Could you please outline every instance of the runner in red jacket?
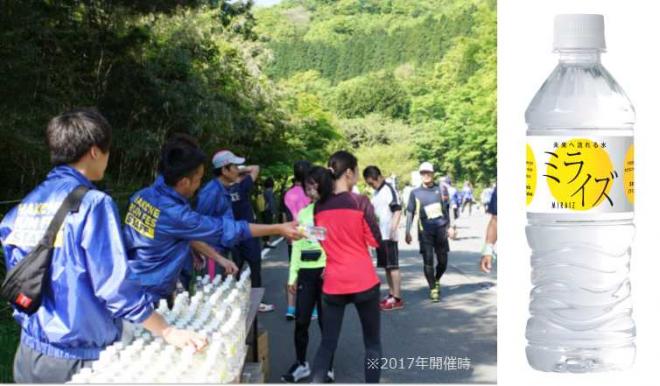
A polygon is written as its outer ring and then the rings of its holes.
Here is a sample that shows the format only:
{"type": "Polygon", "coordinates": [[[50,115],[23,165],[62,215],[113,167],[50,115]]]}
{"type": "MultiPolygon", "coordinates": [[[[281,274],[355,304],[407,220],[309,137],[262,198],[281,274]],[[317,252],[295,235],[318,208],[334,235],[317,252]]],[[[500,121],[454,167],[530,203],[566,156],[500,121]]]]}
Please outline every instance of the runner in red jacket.
{"type": "Polygon", "coordinates": [[[380,337],[379,280],[373,265],[369,247],[376,248],[380,245],[381,239],[378,223],[374,214],[374,209],[368,198],[351,192],[359,176],[357,160],[351,153],[340,151],[332,155],[328,163],[329,168],[320,182],[318,188],[320,199],[315,207],[315,225],[326,228],[326,237],[321,244],[327,256],[323,287],[323,329],[321,346],[318,351],[313,366],[313,382],[323,382],[326,374],[330,369],[331,360],[336,349],[346,304],[353,303],[357,309],[363,330],[366,354],[364,362],[366,383],[378,383],[380,376],[380,369],[377,364],[382,352],[380,337]]]}

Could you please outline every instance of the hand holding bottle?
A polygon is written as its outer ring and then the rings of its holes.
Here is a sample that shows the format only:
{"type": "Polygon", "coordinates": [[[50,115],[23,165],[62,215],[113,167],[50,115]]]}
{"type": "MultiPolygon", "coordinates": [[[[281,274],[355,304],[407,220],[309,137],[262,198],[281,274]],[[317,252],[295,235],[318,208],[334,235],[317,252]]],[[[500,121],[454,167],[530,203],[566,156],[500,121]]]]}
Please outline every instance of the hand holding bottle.
{"type": "Polygon", "coordinates": [[[292,221],[293,222],[288,222],[277,225],[279,226],[279,234],[284,237],[291,240],[299,240],[305,236],[301,233],[298,228],[298,222],[292,221]]]}
{"type": "Polygon", "coordinates": [[[208,343],[206,338],[192,331],[179,329],[171,326],[163,330],[162,336],[167,343],[182,349],[189,347],[193,347],[196,352],[202,351],[208,343]]]}
{"type": "Polygon", "coordinates": [[[310,225],[299,225],[298,230],[304,237],[312,241],[321,241],[325,240],[326,236],[326,228],[310,225]]]}
{"type": "Polygon", "coordinates": [[[219,265],[223,267],[225,270],[226,274],[231,275],[237,273],[239,270],[236,264],[232,261],[226,258],[221,256],[219,262],[218,260],[219,265]]]}

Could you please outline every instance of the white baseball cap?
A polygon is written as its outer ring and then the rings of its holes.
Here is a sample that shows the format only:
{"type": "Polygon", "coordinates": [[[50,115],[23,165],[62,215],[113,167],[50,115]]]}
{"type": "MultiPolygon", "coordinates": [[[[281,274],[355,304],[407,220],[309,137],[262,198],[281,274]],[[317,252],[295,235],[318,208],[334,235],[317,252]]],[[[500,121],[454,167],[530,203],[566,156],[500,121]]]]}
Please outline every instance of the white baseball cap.
{"type": "Polygon", "coordinates": [[[240,165],[244,163],[246,159],[237,156],[229,150],[222,150],[215,153],[212,159],[213,168],[218,169],[230,164],[240,165]]]}
{"type": "Polygon", "coordinates": [[[429,162],[424,162],[420,165],[419,170],[419,172],[429,172],[433,173],[434,172],[434,168],[432,164],[429,162]]]}

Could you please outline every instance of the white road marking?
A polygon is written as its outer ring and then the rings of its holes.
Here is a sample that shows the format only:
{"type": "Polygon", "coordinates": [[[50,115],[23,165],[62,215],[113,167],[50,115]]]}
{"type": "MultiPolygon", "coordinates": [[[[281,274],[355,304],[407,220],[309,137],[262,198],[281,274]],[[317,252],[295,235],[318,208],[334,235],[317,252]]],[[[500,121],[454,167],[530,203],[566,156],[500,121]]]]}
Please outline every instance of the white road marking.
{"type": "MultiPolygon", "coordinates": [[[[266,260],[268,258],[269,252],[270,252],[276,248],[264,248],[261,253],[262,260],[266,260]]],[[[281,242],[285,239],[282,237],[279,238],[270,244],[273,245],[275,247],[281,242]]]]}

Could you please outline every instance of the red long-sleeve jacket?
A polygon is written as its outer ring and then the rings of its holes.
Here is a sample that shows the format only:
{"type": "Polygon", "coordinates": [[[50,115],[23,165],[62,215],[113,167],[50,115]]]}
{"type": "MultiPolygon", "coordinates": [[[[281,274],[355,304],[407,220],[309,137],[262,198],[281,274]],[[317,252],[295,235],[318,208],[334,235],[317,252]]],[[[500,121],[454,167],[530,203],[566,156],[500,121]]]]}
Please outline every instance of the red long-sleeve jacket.
{"type": "Polygon", "coordinates": [[[381,242],[381,236],[377,220],[374,213],[374,208],[367,197],[348,192],[334,194],[323,203],[317,203],[315,207],[315,225],[327,228],[326,239],[321,244],[327,256],[327,260],[324,277],[323,292],[329,294],[348,294],[361,292],[369,289],[379,283],[368,247],[378,247],[381,242]]]}

